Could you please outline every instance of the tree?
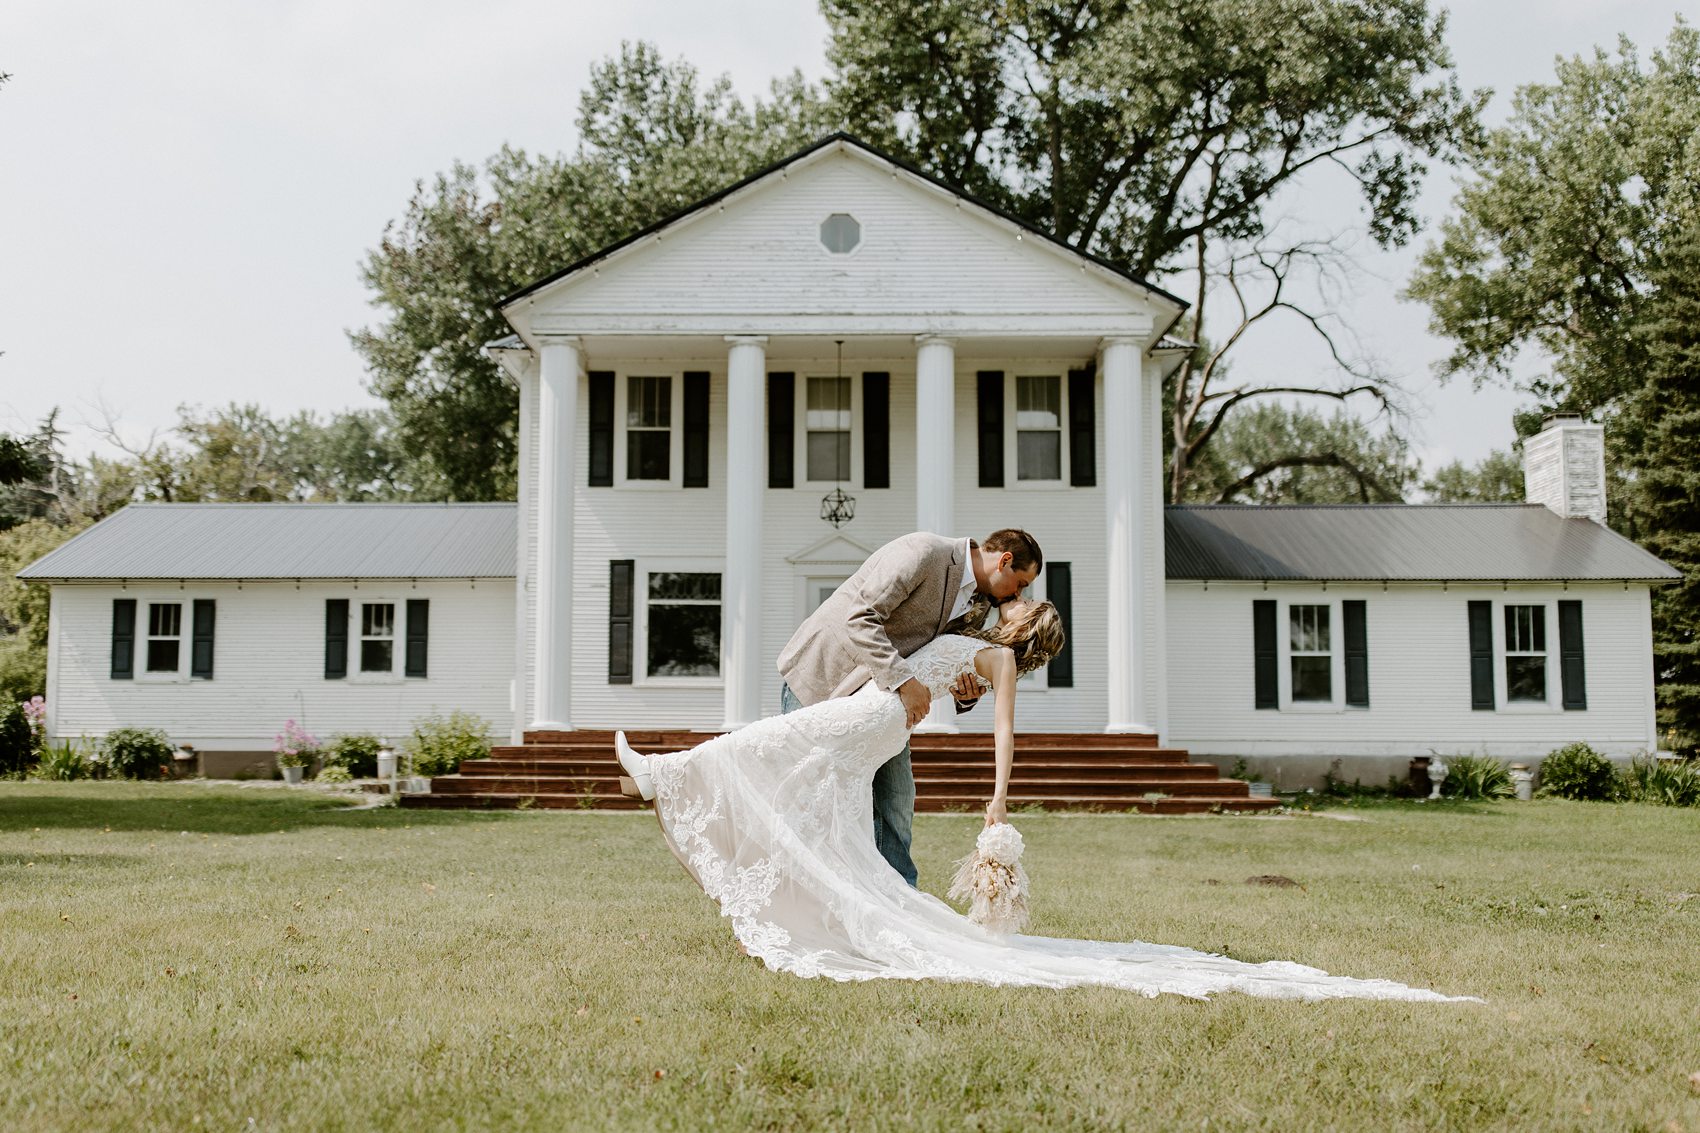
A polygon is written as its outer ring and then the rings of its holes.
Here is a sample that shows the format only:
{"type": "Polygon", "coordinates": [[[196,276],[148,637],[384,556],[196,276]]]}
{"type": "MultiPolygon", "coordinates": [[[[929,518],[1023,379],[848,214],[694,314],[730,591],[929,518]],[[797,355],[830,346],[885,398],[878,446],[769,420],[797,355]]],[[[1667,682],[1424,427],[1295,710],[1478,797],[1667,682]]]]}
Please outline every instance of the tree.
{"type": "Polygon", "coordinates": [[[1425,0],[949,0],[822,0],[831,28],[829,91],[852,127],[1085,252],[1095,253],[1146,278],[1190,275],[1192,308],[1184,333],[1216,338],[1217,351],[1183,363],[1171,393],[1169,498],[1190,498],[1191,470],[1230,415],[1255,399],[1316,394],[1339,401],[1365,395],[1392,409],[1399,393],[1386,377],[1342,348],[1335,331],[1294,297],[1293,269],[1338,267],[1340,248],[1303,240],[1276,240],[1268,215],[1278,197],[1320,170],[1342,171],[1356,182],[1367,210],[1367,232],[1381,244],[1402,244],[1418,229],[1415,198],[1427,160],[1448,158],[1474,134],[1483,94],[1464,96],[1451,75],[1442,16],[1430,14],[1425,0]],[[1216,388],[1223,358],[1253,325],[1277,312],[1309,321],[1340,368],[1338,382],[1278,376],[1230,389],[1216,388]],[[1239,314],[1225,333],[1207,326],[1207,300],[1225,289],[1239,314]]]}
{"type": "Polygon", "coordinates": [[[0,693],[21,699],[45,693],[50,590],[46,585],[20,582],[15,573],[63,543],[87,526],[86,521],[63,527],[43,518],[33,518],[0,534],[0,693]]]}
{"type": "Polygon", "coordinates": [[[1422,489],[1433,503],[1454,503],[1517,502],[1525,499],[1522,465],[1516,453],[1496,449],[1473,467],[1457,460],[1439,468],[1423,482],[1422,489]]]}
{"type": "Polygon", "coordinates": [[[483,349],[509,330],[493,305],[500,297],[683,208],[810,141],[828,121],[815,93],[797,75],[774,83],[768,99],[745,106],[724,77],[704,87],[688,62],[664,63],[653,45],[625,44],[619,57],[594,67],[577,119],[581,147],[570,157],[540,160],[506,147],[479,170],[463,163],[417,188],[405,216],[366,259],[363,275],[387,320],[350,336],[367,364],[370,390],[387,401],[395,416],[400,442],[421,461],[417,492],[422,499],[513,499],[516,479],[517,394],[483,349]]]}
{"type": "Polygon", "coordinates": [[[1252,406],[1225,425],[1188,482],[1189,502],[1280,504],[1401,502],[1416,480],[1417,468],[1404,441],[1392,432],[1376,434],[1362,421],[1342,411],[1326,415],[1313,408],[1275,402],[1252,406]]]}

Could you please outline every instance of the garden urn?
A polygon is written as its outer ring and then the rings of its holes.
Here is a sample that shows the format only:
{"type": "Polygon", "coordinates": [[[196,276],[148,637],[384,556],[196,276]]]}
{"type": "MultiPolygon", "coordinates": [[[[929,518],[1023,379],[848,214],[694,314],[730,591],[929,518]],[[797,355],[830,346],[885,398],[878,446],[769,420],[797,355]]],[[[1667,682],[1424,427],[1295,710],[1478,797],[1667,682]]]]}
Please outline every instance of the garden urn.
{"type": "Polygon", "coordinates": [[[1534,776],[1528,765],[1519,763],[1510,765],[1509,775],[1514,787],[1515,798],[1521,801],[1530,801],[1532,797],[1534,776]]]}

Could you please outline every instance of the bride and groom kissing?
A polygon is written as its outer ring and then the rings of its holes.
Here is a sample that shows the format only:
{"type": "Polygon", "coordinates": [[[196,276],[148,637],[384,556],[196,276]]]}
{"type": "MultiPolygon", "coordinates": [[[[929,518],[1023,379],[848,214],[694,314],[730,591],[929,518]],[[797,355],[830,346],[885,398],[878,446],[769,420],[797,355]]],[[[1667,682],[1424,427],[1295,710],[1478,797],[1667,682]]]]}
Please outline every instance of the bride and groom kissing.
{"type": "Polygon", "coordinates": [[[653,802],[666,845],[728,918],[741,949],[775,971],[839,980],[934,979],[1012,986],[1109,985],[1149,995],[1167,992],[1203,997],[1223,989],[1294,998],[1364,997],[1439,1000],[1445,996],[1388,981],[1341,978],[1289,963],[1249,964],[1176,946],[1071,940],[1001,933],[981,926],[919,888],[910,852],[915,793],[908,739],[936,700],[949,697],[965,712],[987,691],[994,693],[993,792],[986,809],[986,827],[1005,822],[1014,755],[1017,679],[1047,663],[1065,645],[1061,619],[1054,605],[1021,599],[1043,568],[1043,554],[1031,534],[1009,527],[978,542],[913,532],[882,546],[801,625],[779,656],[782,712],[682,752],[641,756],[615,735],[626,790],[653,802]],[[994,605],[1000,613],[995,625],[984,625],[994,605]]]}

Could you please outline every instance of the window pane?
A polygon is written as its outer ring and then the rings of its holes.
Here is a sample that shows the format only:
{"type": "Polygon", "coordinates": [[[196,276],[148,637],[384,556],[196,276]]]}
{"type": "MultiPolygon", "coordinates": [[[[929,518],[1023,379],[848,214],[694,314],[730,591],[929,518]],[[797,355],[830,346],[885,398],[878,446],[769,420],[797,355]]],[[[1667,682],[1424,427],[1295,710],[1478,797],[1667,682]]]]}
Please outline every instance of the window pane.
{"type": "Polygon", "coordinates": [[[1017,410],[1016,424],[1018,429],[1061,429],[1061,376],[1017,376],[1017,410]]]}
{"type": "Polygon", "coordinates": [[[628,377],[628,428],[670,428],[671,392],[671,376],[628,377]]]}
{"type": "Polygon", "coordinates": [[[850,478],[851,439],[848,432],[811,432],[807,436],[807,479],[813,481],[844,481],[850,478]]]}
{"type": "Polygon", "coordinates": [[[1330,651],[1330,607],[1322,605],[1290,606],[1290,649],[1296,652],[1318,652],[1325,653],[1330,651]]]}
{"type": "Polygon", "coordinates": [[[1060,461],[1061,433],[1054,432],[1017,432],[1017,480],[1061,480],[1060,461]]]}
{"type": "Polygon", "coordinates": [[[630,431],[627,435],[628,466],[627,480],[668,480],[670,476],[670,431],[655,430],[651,431],[630,431]]]}
{"type": "Polygon", "coordinates": [[[361,671],[366,672],[390,672],[393,668],[393,640],[379,638],[361,641],[361,671]]]}
{"type": "Polygon", "coordinates": [[[806,414],[806,428],[810,430],[848,430],[851,426],[851,399],[850,378],[808,378],[806,414]]]}
{"type": "Polygon", "coordinates": [[[1506,658],[1507,698],[1512,701],[1546,701],[1545,665],[1547,659],[1542,656],[1514,656],[1506,658]]]}
{"type": "Polygon", "coordinates": [[[648,594],[650,599],[667,601],[719,602],[721,597],[721,576],[717,573],[698,573],[654,572],[649,574],[648,594]]]}
{"type": "Polygon", "coordinates": [[[368,603],[362,605],[362,636],[388,637],[394,635],[394,605],[389,603],[368,603]]]}
{"type": "Polygon", "coordinates": [[[181,603],[154,603],[149,605],[149,634],[153,636],[178,636],[181,632],[181,603]]]}
{"type": "Polygon", "coordinates": [[[1332,699],[1331,686],[1331,659],[1326,656],[1296,656],[1291,658],[1292,678],[1292,697],[1293,701],[1328,701],[1332,699]]]}
{"type": "Polygon", "coordinates": [[[147,647],[147,671],[152,672],[176,672],[179,668],[179,641],[174,639],[150,640],[147,647]]]}
{"type": "Polygon", "coordinates": [[[719,674],[721,609],[719,605],[676,605],[654,604],[649,608],[647,673],[651,676],[715,676],[719,674]]]}
{"type": "Polygon", "coordinates": [[[1509,606],[1505,608],[1506,650],[1510,652],[1544,652],[1546,647],[1544,628],[1545,606],[1531,605],[1509,606]]]}

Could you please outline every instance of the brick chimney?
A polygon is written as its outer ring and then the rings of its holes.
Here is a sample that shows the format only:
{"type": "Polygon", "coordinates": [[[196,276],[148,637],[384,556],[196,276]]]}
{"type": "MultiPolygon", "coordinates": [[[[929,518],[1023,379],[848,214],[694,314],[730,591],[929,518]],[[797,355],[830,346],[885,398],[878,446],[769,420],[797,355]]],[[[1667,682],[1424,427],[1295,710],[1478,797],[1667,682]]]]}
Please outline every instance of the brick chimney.
{"type": "Polygon", "coordinates": [[[1543,429],[1523,442],[1525,497],[1529,502],[1543,504],[1563,518],[1586,518],[1604,524],[1606,512],[1603,426],[1586,422],[1577,413],[1552,413],[1543,418],[1543,429]]]}

